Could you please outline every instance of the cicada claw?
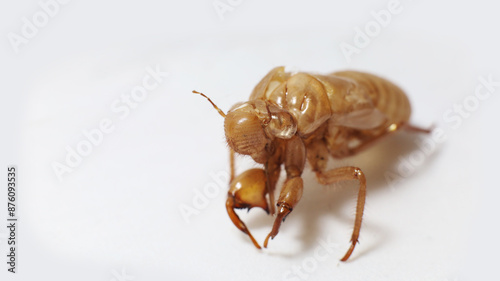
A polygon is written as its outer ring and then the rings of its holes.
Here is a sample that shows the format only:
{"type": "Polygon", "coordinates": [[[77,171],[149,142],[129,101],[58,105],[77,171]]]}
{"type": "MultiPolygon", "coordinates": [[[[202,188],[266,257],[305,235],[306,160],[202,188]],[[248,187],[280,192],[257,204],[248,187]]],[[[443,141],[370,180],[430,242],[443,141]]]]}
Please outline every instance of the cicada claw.
{"type": "Polygon", "coordinates": [[[235,226],[249,236],[256,248],[261,249],[261,247],[252,235],[245,224],[241,220],[235,211],[235,209],[248,208],[249,210],[254,207],[259,207],[263,209],[269,214],[269,209],[266,197],[267,192],[265,171],[262,169],[250,169],[235,178],[231,183],[226,202],[226,208],[229,216],[235,226]]]}

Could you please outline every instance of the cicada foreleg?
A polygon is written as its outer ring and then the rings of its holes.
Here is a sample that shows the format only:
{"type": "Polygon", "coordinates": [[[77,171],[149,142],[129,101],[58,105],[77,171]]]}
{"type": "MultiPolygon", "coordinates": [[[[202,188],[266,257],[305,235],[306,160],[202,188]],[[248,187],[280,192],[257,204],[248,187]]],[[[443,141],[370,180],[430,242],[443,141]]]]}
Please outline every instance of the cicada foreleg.
{"type": "Polygon", "coordinates": [[[261,248],[257,241],[256,241],[247,227],[241,220],[234,210],[245,208],[250,209],[254,207],[259,207],[263,209],[269,214],[268,204],[266,199],[267,189],[266,183],[267,179],[264,169],[250,169],[235,177],[231,183],[226,202],[226,208],[229,216],[235,226],[249,236],[255,246],[259,249],[261,248]]]}

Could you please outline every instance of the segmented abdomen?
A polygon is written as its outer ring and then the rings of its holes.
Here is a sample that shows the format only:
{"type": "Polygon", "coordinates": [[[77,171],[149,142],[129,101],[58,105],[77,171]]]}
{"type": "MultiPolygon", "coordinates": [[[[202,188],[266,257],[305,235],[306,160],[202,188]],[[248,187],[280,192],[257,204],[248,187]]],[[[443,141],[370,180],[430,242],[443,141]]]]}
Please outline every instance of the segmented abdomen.
{"type": "Polygon", "coordinates": [[[330,75],[352,79],[361,87],[365,88],[373,103],[380,111],[386,115],[388,119],[384,126],[389,126],[392,124],[396,124],[405,123],[409,120],[411,112],[411,107],[408,99],[404,92],[396,85],[385,79],[371,74],[354,71],[342,71],[333,73],[330,75]]]}

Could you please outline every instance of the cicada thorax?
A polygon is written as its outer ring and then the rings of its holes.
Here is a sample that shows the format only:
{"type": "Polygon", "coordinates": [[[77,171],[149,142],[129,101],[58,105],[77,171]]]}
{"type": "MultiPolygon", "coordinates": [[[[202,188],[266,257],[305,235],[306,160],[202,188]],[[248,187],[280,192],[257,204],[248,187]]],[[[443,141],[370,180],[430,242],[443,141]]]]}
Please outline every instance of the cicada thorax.
{"type": "Polygon", "coordinates": [[[284,72],[284,67],[277,67],[264,77],[255,88],[249,100],[260,99],[265,100],[291,113],[296,121],[297,127],[297,133],[302,137],[309,135],[312,133],[332,116],[332,111],[328,97],[323,83],[310,74],[304,73],[291,74],[284,72]]]}

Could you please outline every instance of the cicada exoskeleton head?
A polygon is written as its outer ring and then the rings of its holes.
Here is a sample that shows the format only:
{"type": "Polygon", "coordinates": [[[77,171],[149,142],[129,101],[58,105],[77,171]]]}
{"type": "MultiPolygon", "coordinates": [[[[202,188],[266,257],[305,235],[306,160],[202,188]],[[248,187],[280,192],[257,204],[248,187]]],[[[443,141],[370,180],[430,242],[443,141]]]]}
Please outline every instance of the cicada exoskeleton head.
{"type": "Polygon", "coordinates": [[[250,155],[256,162],[264,164],[274,149],[273,144],[274,138],[289,139],[296,133],[297,128],[296,123],[291,114],[274,105],[262,100],[252,100],[252,101],[241,103],[234,106],[227,114],[224,125],[226,138],[229,145],[235,152],[246,155],[250,155]]]}
{"type": "Polygon", "coordinates": [[[194,91],[193,92],[201,95],[207,98],[218,111],[220,115],[225,118],[224,127],[226,139],[230,147],[237,153],[250,156],[258,163],[265,163],[274,150],[273,142],[274,138],[289,139],[294,136],[297,131],[297,125],[295,120],[290,113],[277,106],[266,101],[257,99],[246,102],[239,103],[232,107],[226,115],[207,97],[201,93],[194,91]]]}

